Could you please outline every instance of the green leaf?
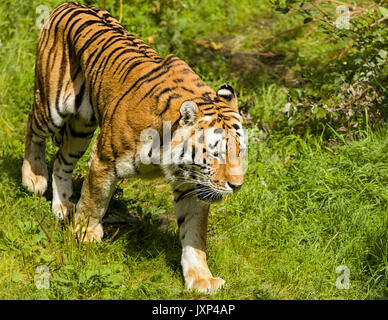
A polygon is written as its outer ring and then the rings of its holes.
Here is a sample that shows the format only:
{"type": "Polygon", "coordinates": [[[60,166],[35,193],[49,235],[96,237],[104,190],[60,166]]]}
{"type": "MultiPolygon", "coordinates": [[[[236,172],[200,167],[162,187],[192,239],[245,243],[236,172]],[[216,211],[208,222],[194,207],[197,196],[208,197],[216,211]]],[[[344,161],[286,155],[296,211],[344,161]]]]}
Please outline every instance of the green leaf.
{"type": "Polygon", "coordinates": [[[388,17],[388,9],[384,7],[379,7],[379,10],[381,14],[385,17],[388,17]]]}
{"type": "Polygon", "coordinates": [[[19,282],[23,281],[23,277],[20,273],[16,273],[11,276],[11,280],[14,282],[19,282]]]}
{"type": "Polygon", "coordinates": [[[284,7],[284,8],[279,7],[275,9],[275,10],[284,14],[288,13],[290,9],[288,7],[284,7]]]}
{"type": "Polygon", "coordinates": [[[324,109],[320,107],[316,109],[318,110],[317,111],[316,114],[317,118],[322,119],[320,118],[325,118],[326,114],[326,113],[325,109],[324,109]]]}
{"type": "Polygon", "coordinates": [[[312,17],[308,17],[304,19],[303,23],[306,24],[312,21],[314,19],[312,17]]]}
{"type": "Polygon", "coordinates": [[[113,274],[108,277],[107,282],[108,282],[113,286],[117,286],[121,285],[124,281],[125,280],[123,276],[119,274],[113,274]]]}
{"type": "Polygon", "coordinates": [[[387,51],[386,51],[382,49],[378,51],[378,53],[381,58],[386,59],[388,55],[387,51]]]}
{"type": "Polygon", "coordinates": [[[75,282],[71,280],[70,280],[57,276],[56,276],[54,280],[57,282],[59,282],[65,284],[69,284],[75,282]]]}

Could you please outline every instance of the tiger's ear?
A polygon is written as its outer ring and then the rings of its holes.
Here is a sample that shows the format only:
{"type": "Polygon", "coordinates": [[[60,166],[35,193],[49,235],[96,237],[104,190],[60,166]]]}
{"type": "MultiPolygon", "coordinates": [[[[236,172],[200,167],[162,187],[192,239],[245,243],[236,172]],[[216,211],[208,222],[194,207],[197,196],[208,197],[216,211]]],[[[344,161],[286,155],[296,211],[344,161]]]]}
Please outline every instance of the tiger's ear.
{"type": "Polygon", "coordinates": [[[192,125],[195,123],[198,111],[198,108],[195,102],[194,102],[190,100],[183,102],[180,108],[180,113],[182,118],[181,121],[181,125],[192,125]]]}
{"type": "Polygon", "coordinates": [[[229,102],[233,108],[237,109],[238,108],[237,103],[237,97],[232,87],[228,85],[224,85],[220,87],[217,92],[217,96],[223,98],[229,102]]]}

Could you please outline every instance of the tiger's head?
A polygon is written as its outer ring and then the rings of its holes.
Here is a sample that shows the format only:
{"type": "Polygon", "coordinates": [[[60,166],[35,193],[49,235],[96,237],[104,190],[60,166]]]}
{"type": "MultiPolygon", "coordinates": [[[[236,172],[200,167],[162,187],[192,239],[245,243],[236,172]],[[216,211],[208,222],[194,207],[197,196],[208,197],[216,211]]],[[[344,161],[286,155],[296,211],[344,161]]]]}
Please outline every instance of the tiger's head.
{"type": "Polygon", "coordinates": [[[246,149],[246,145],[241,117],[238,112],[236,93],[231,86],[222,86],[214,95],[207,93],[198,98],[184,101],[180,107],[180,120],[177,128],[173,133],[171,143],[172,164],[169,168],[169,177],[172,182],[177,200],[189,196],[195,196],[199,199],[208,202],[220,201],[223,196],[238,190],[242,187],[244,179],[243,168],[243,156],[246,149]]]}

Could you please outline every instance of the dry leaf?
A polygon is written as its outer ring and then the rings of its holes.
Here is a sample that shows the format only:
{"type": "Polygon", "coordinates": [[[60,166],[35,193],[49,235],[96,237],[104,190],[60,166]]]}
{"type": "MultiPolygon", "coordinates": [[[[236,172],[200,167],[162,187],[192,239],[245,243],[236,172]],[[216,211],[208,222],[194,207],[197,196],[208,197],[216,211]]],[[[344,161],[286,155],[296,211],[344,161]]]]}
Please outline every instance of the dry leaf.
{"type": "Polygon", "coordinates": [[[196,40],[196,44],[205,48],[215,50],[213,51],[220,50],[223,48],[223,44],[218,44],[212,41],[206,40],[196,40]]]}
{"type": "Polygon", "coordinates": [[[151,44],[155,44],[155,35],[151,35],[153,36],[148,37],[148,43],[151,44]]]}
{"type": "Polygon", "coordinates": [[[210,45],[211,49],[215,51],[219,50],[223,48],[223,44],[216,44],[215,42],[211,42],[210,45]]]}

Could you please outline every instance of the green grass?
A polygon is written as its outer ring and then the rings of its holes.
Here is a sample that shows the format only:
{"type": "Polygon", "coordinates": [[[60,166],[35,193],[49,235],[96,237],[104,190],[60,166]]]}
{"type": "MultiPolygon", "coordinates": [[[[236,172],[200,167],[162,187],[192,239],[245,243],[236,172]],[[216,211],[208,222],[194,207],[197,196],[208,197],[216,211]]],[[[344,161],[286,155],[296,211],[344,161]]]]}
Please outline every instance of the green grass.
{"type": "MultiPolygon", "coordinates": [[[[107,218],[113,215],[121,217],[121,222],[105,222],[106,235],[102,243],[80,244],[71,237],[68,227],[55,219],[50,210],[51,190],[41,198],[26,192],[21,185],[21,176],[26,118],[33,96],[34,57],[38,30],[35,26],[36,6],[46,4],[53,8],[59,1],[6,1],[0,3],[0,299],[357,299],[374,299],[387,297],[388,253],[388,129],[360,132],[358,141],[348,141],[337,134],[337,143],[329,143],[316,136],[285,135],[282,130],[271,129],[268,137],[260,127],[250,126],[249,162],[245,185],[239,193],[212,207],[209,219],[208,238],[208,261],[212,273],[225,279],[228,287],[211,297],[185,290],[180,264],[181,250],[173,213],[171,190],[164,179],[149,181],[130,179],[122,183],[111,201],[107,218]],[[37,290],[35,283],[35,271],[38,265],[47,265],[51,271],[50,290],[37,290]],[[336,268],[343,265],[350,269],[350,289],[336,288],[336,268]]],[[[175,2],[175,9],[166,9],[159,15],[152,15],[143,1],[132,1],[131,5],[125,4],[124,25],[147,41],[149,36],[155,35],[155,47],[164,55],[171,51],[186,59],[207,82],[215,87],[226,82],[231,83],[239,94],[242,108],[251,114],[253,124],[257,121],[271,124],[287,101],[283,88],[291,82],[284,77],[292,71],[294,61],[303,65],[318,63],[317,57],[340,44],[327,44],[318,32],[303,40],[302,29],[273,43],[271,48],[278,56],[263,61],[244,55],[259,50],[251,44],[300,23],[296,18],[277,16],[265,2],[243,0],[226,2],[215,0],[196,5],[197,1],[175,2]],[[224,50],[214,52],[195,44],[193,39],[209,40],[224,44],[224,50]]],[[[80,162],[74,175],[75,201],[79,196],[88,157],[88,152],[80,162]]],[[[119,17],[119,1],[107,1],[109,10],[119,17]]],[[[48,143],[48,162],[51,170],[56,147],[48,143]]],[[[298,80],[297,74],[289,77],[298,80]]]]}

